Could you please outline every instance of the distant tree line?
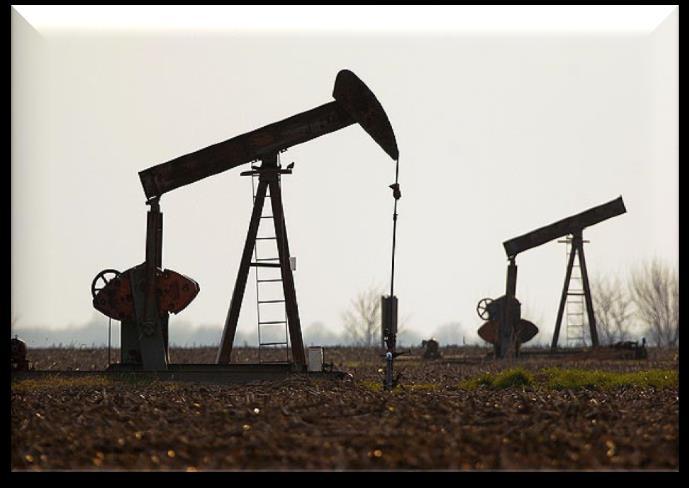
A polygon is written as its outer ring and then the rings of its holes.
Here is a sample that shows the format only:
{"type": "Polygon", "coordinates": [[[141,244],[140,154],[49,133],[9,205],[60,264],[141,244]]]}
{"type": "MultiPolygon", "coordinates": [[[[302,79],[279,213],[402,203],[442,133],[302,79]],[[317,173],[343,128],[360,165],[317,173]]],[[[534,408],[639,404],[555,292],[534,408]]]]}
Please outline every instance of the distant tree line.
{"type": "MultiPolygon", "coordinates": [[[[677,268],[655,258],[640,264],[631,270],[626,276],[610,275],[596,277],[591,280],[592,294],[599,338],[603,345],[638,338],[633,335],[640,332],[646,337],[650,344],[659,347],[676,347],[679,343],[679,282],[677,268]]],[[[319,322],[304,329],[304,338],[310,343],[325,345],[351,345],[369,347],[381,346],[381,304],[382,288],[372,287],[361,292],[352,300],[348,309],[342,315],[343,333],[339,334],[319,322]]],[[[17,334],[32,347],[45,347],[64,342],[73,346],[89,344],[103,345],[107,343],[107,319],[95,313],[93,318],[81,327],[62,330],[17,327],[18,316],[11,319],[11,334],[17,334]]],[[[172,342],[178,345],[216,345],[220,334],[220,326],[193,327],[185,322],[175,321],[172,342]]],[[[461,324],[453,322],[438,327],[433,334],[442,334],[442,342],[451,341],[456,344],[465,344],[464,333],[461,324]]],[[[401,317],[398,326],[398,343],[408,345],[420,343],[421,337],[406,325],[401,317]]],[[[253,334],[237,331],[236,344],[255,346],[257,341],[253,334]]],[[[113,326],[113,344],[119,344],[119,327],[113,326]]]]}
{"type": "Polygon", "coordinates": [[[618,276],[600,277],[593,279],[591,285],[599,337],[602,344],[610,344],[631,339],[632,331],[636,325],[651,344],[660,347],[676,347],[679,342],[679,282],[677,269],[658,259],[654,259],[642,263],[631,270],[627,276],[623,277],[618,276]]]}

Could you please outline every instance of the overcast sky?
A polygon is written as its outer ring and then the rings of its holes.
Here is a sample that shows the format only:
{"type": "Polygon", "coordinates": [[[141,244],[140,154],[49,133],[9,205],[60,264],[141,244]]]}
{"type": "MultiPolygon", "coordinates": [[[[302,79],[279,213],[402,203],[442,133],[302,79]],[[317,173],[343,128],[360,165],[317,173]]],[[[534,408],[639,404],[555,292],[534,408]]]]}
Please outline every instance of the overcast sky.
{"type": "MultiPolygon", "coordinates": [[[[400,315],[407,326],[425,337],[447,322],[461,322],[471,339],[481,322],[474,311],[478,299],[503,295],[507,260],[501,242],[622,195],[629,213],[585,230],[587,267],[593,277],[624,272],[654,255],[674,264],[678,262],[678,15],[676,10],[650,34],[523,34],[432,32],[348,34],[344,32],[174,31],[169,32],[74,30],[40,33],[16,12],[12,12],[12,314],[17,332],[26,327],[76,327],[100,315],[92,309],[90,283],[102,268],[125,270],[144,261],[146,207],[139,171],[330,101],[337,71],[350,68],[373,90],[390,118],[400,150],[400,187],[396,284],[400,315]]],[[[372,286],[389,286],[394,163],[360,127],[355,125],[287,150],[281,161],[296,163],[294,174],[282,178],[290,251],[297,257],[296,288],[303,327],[320,321],[335,332],[342,329],[341,315],[356,294],[372,286]]],[[[171,336],[178,327],[218,325],[225,320],[251,212],[251,181],[237,168],[165,194],[160,201],[165,220],[163,266],[194,278],[202,289],[195,301],[171,321],[171,336]]],[[[518,256],[519,275],[517,291],[525,317],[540,326],[539,340],[550,341],[566,264],[564,245],[552,242],[518,256]]],[[[251,272],[238,330],[256,333],[255,286],[251,272]]]]}

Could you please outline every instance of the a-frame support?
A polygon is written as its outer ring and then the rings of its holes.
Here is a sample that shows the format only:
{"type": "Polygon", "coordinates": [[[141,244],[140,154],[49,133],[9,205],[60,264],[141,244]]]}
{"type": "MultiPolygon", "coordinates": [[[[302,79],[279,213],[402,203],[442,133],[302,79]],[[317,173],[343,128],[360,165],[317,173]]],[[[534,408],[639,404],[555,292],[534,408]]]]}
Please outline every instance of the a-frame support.
{"type": "Polygon", "coordinates": [[[590,288],[584,253],[582,229],[572,233],[571,249],[567,267],[565,279],[556,321],[551,347],[552,351],[556,350],[563,316],[568,294],[569,285],[571,277],[575,256],[578,254],[587,313],[591,339],[593,347],[598,347],[599,343],[592,298],[590,288]]]}
{"type": "Polygon", "coordinates": [[[248,277],[250,266],[271,266],[271,264],[251,263],[252,253],[255,246],[257,234],[267,192],[269,189],[281,275],[293,361],[298,369],[306,369],[306,363],[294,282],[290,261],[290,257],[279,178],[279,174],[291,174],[291,169],[281,170],[277,163],[277,155],[273,154],[262,158],[261,166],[243,174],[259,174],[259,179],[251,219],[232,297],[226,320],[216,361],[219,364],[229,364],[240,311],[248,277]]]}

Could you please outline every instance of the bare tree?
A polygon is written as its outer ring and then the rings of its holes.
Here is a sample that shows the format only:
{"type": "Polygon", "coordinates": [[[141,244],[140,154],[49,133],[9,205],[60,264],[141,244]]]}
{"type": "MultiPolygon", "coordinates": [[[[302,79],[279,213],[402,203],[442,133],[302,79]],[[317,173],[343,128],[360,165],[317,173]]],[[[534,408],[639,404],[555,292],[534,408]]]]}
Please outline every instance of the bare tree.
{"type": "Polygon", "coordinates": [[[13,315],[11,321],[11,333],[14,333],[16,336],[16,325],[20,317],[21,316],[13,315]]]}
{"type": "Polygon", "coordinates": [[[651,338],[658,347],[669,346],[676,346],[679,339],[679,283],[677,270],[655,258],[654,260],[644,263],[631,273],[630,292],[636,306],[638,316],[646,327],[651,338]]]}
{"type": "Polygon", "coordinates": [[[593,279],[591,284],[593,301],[597,328],[602,344],[613,344],[619,341],[627,340],[630,334],[630,320],[633,315],[631,308],[632,302],[627,289],[622,283],[618,276],[611,279],[600,277],[593,279]]]}
{"type": "Polygon", "coordinates": [[[381,297],[383,294],[379,288],[372,287],[360,293],[352,300],[350,309],[345,312],[342,316],[345,328],[345,333],[347,337],[353,344],[357,345],[370,347],[374,345],[379,341],[381,332],[381,297]]]}

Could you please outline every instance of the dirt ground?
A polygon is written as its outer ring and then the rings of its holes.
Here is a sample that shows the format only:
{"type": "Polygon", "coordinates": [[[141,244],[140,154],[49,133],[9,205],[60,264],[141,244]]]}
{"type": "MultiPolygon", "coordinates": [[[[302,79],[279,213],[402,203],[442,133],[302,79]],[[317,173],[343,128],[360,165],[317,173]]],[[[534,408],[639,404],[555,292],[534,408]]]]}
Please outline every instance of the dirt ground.
{"type": "MultiPolygon", "coordinates": [[[[607,389],[555,389],[540,385],[518,386],[501,389],[459,387],[462,380],[516,366],[535,372],[553,366],[627,372],[653,369],[678,370],[678,351],[650,351],[648,360],[533,357],[498,363],[485,358],[486,348],[441,348],[443,359],[423,362],[418,349],[396,361],[396,369],[402,373],[400,386],[392,392],[381,391],[383,361],[378,351],[349,348],[327,348],[324,361],[353,374],[353,381],[315,380],[301,376],[273,382],[258,382],[248,385],[216,385],[151,381],[121,381],[99,376],[84,379],[28,380],[11,383],[11,465],[14,470],[291,470],[378,470],[401,469],[442,470],[627,470],[674,470],[678,468],[679,400],[678,387],[626,387],[607,389]]],[[[35,349],[27,357],[38,370],[102,370],[108,363],[105,349],[35,349]]],[[[172,363],[213,363],[215,348],[171,349],[172,363]]],[[[240,349],[234,351],[235,362],[256,362],[256,350],[240,349]]]]}

